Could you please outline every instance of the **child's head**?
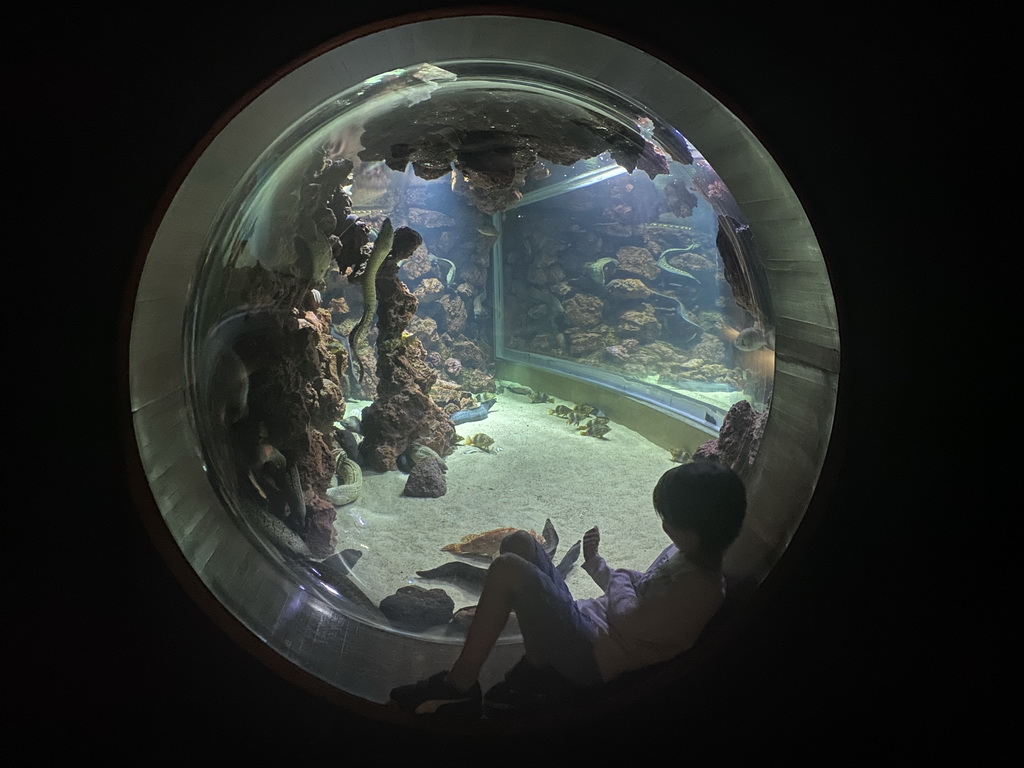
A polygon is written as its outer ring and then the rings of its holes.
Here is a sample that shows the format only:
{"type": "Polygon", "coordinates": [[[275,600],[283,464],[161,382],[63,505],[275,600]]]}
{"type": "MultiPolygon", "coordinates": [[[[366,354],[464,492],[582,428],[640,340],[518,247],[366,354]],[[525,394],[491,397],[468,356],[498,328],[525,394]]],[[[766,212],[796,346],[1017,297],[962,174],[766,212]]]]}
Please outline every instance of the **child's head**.
{"type": "Polygon", "coordinates": [[[746,510],[746,495],[743,483],[734,471],[719,464],[708,462],[696,462],[671,468],[660,478],[653,491],[654,506],[660,517],[675,529],[694,531],[700,536],[700,551],[709,556],[720,556],[739,534],[746,510]]]}

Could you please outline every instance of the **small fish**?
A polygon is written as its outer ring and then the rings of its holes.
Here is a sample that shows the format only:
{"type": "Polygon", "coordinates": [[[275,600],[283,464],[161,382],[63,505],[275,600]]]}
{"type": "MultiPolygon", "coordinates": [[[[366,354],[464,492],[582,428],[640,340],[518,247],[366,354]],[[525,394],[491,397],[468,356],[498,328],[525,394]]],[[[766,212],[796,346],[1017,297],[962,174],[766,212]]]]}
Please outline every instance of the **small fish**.
{"type": "Polygon", "coordinates": [[[476,228],[479,233],[487,237],[498,237],[499,233],[496,227],[492,224],[483,224],[476,228]]]}
{"type": "Polygon", "coordinates": [[[770,336],[755,326],[741,330],[733,342],[734,346],[738,349],[745,352],[752,352],[772,346],[770,336]]]}
{"type": "Polygon", "coordinates": [[[584,417],[591,414],[595,411],[595,407],[585,404],[578,404],[574,406],[573,411],[579,414],[584,417]]]}
{"type": "Polygon", "coordinates": [[[588,436],[603,439],[603,436],[610,431],[610,427],[606,424],[594,423],[598,420],[592,420],[579,432],[583,436],[588,436]]]}
{"type": "Polygon", "coordinates": [[[530,403],[543,403],[554,402],[554,398],[542,392],[534,392],[530,397],[530,403]]]}
{"type": "Polygon", "coordinates": [[[704,415],[704,420],[712,425],[717,425],[718,423],[714,416],[710,412],[706,411],[704,415]]]}
{"type": "Polygon", "coordinates": [[[578,425],[585,417],[579,413],[574,411],[570,411],[566,421],[571,425],[578,425]]]}
{"type": "Polygon", "coordinates": [[[495,440],[484,433],[478,433],[465,438],[460,444],[471,446],[480,450],[488,452],[492,452],[495,440]]]}
{"type": "Polygon", "coordinates": [[[692,459],[689,453],[682,449],[672,449],[670,452],[670,459],[674,462],[684,464],[690,463],[692,459]]]}
{"type": "Polygon", "coordinates": [[[554,415],[560,418],[567,418],[573,414],[573,411],[564,405],[559,405],[552,409],[549,410],[549,414],[554,415]]]}

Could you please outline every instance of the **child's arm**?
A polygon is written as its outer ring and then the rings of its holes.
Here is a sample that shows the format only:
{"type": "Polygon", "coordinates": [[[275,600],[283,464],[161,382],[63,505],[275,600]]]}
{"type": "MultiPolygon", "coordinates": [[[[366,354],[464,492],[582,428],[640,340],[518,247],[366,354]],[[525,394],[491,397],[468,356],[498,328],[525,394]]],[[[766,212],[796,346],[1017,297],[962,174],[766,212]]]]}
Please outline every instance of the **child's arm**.
{"type": "MultiPolygon", "coordinates": [[[[583,541],[583,551],[584,561],[581,566],[592,578],[604,592],[608,592],[612,573],[605,560],[598,552],[600,539],[599,528],[595,526],[584,534],[583,541]]],[[[642,574],[624,569],[616,569],[615,573],[626,574],[632,584],[642,574]]]]}

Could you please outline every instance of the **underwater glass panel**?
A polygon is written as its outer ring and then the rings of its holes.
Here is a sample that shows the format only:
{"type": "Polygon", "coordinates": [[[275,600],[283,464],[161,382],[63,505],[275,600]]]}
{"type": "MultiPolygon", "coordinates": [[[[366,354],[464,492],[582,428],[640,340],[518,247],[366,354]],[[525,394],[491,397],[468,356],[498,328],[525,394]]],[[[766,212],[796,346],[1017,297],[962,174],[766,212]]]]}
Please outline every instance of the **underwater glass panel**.
{"type": "MultiPolygon", "coordinates": [[[[517,436],[489,436],[482,427],[493,404],[553,403],[536,412],[535,441],[556,423],[563,434],[595,438],[574,445],[605,445],[610,420],[628,428],[627,400],[698,429],[699,439],[714,438],[730,406],[744,400],[761,412],[770,405],[774,341],[770,298],[747,221],[714,170],[677,130],[621,94],[552,68],[508,62],[455,61],[426,64],[374,77],[311,111],[265,151],[226,200],[193,282],[186,333],[190,401],[212,485],[243,528],[276,555],[281,567],[302,570],[311,589],[350,615],[395,631],[419,633],[429,629],[381,613],[397,588],[419,583],[402,551],[429,539],[432,554],[461,536],[459,499],[449,480],[445,508],[421,506],[446,494],[445,465],[495,456],[517,436]],[[565,381],[599,393],[588,406],[565,381]],[[416,502],[415,524],[393,525],[416,502]],[[522,375],[513,381],[501,376],[509,364],[522,375]]],[[[482,535],[518,527],[533,529],[554,552],[558,538],[545,525],[546,505],[539,493],[533,501],[506,500],[482,535]]],[[[452,590],[456,605],[472,605],[480,573],[463,568],[452,590]]],[[[643,557],[645,565],[664,545],[653,515],[643,557]]],[[[688,461],[678,442],[653,445],[663,461],[688,461]]],[[[501,468],[494,470],[493,489],[512,487],[501,468]]],[[[634,498],[649,495],[649,480],[640,476],[634,498]]],[[[444,550],[487,560],[491,550],[463,552],[444,550]]],[[[461,475],[470,484],[491,474],[461,475]]]]}

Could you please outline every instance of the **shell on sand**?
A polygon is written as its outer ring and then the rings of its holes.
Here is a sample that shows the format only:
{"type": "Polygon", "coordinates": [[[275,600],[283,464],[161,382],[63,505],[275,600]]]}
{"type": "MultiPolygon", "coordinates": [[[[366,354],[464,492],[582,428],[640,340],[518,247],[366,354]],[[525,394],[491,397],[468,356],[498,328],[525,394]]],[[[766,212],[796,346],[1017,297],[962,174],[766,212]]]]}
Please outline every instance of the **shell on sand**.
{"type": "MultiPolygon", "coordinates": [[[[505,527],[477,534],[471,534],[463,537],[459,542],[450,544],[442,548],[441,550],[464,555],[481,555],[494,557],[498,554],[501,541],[508,535],[520,529],[512,527],[505,527]]],[[[534,531],[526,531],[535,538],[543,546],[547,545],[544,539],[534,531]]]]}

